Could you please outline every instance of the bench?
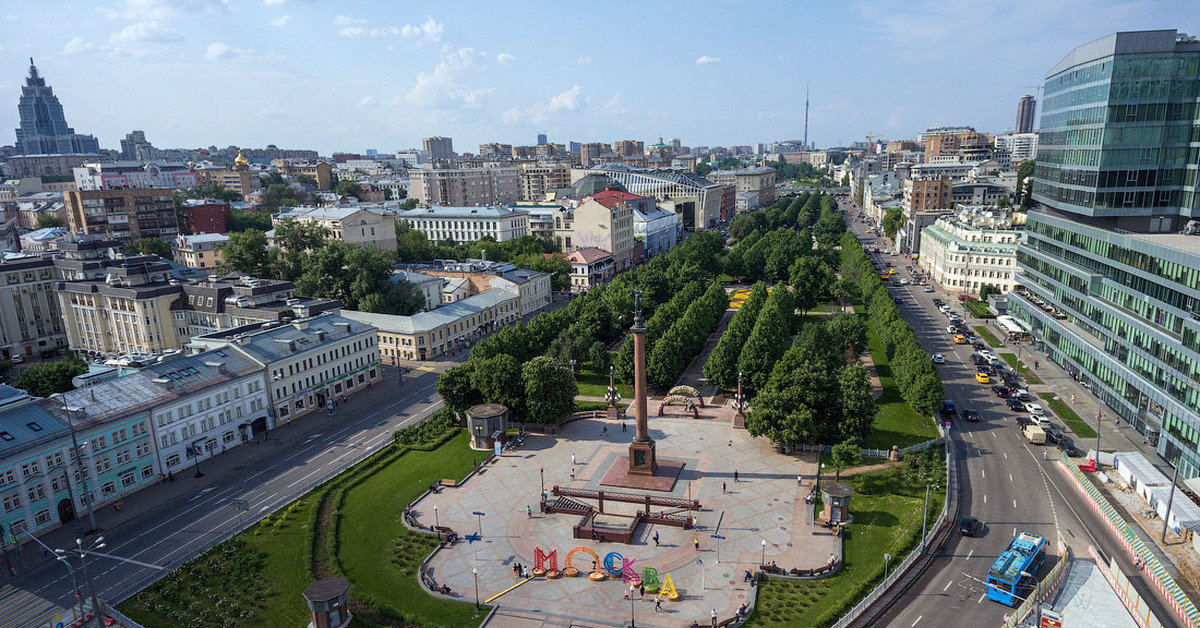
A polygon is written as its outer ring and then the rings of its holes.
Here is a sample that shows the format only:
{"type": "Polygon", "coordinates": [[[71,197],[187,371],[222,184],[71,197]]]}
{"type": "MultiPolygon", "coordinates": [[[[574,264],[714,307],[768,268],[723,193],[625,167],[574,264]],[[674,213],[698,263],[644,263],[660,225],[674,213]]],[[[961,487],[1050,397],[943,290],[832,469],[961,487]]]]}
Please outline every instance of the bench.
{"type": "Polygon", "coordinates": [[[452,487],[457,486],[457,481],[452,479],[441,479],[438,484],[443,487],[452,487]]]}

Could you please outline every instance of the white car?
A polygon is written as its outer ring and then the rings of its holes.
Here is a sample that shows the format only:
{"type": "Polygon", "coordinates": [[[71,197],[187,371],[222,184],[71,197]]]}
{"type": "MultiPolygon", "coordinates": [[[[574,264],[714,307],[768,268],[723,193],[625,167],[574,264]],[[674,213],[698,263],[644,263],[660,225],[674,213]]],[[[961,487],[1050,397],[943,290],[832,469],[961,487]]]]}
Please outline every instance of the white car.
{"type": "Polygon", "coordinates": [[[925,286],[924,288],[924,292],[927,293],[933,293],[935,289],[931,286],[925,286]]]}
{"type": "Polygon", "coordinates": [[[1044,416],[1045,412],[1043,408],[1039,404],[1035,403],[1025,403],[1025,409],[1030,415],[1035,417],[1040,416],[1044,416]]]}
{"type": "Polygon", "coordinates": [[[13,354],[10,358],[11,363],[22,363],[24,360],[24,356],[19,354],[13,354]]]}
{"type": "Polygon", "coordinates": [[[935,354],[932,358],[932,362],[935,364],[945,364],[945,359],[942,354],[935,354]]]}

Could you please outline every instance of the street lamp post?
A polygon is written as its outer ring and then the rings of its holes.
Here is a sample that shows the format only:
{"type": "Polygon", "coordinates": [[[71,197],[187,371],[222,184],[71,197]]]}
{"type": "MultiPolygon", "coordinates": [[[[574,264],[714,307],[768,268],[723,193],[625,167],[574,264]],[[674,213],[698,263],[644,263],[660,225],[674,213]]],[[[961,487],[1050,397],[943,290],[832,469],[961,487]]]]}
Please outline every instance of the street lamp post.
{"type": "Polygon", "coordinates": [[[889,553],[885,553],[884,556],[885,561],[885,565],[884,582],[886,582],[888,575],[888,570],[890,562],[891,556],[889,553]]]}
{"type": "Polygon", "coordinates": [[[197,479],[204,477],[204,475],[201,471],[199,465],[199,461],[201,454],[202,450],[200,446],[192,447],[189,446],[188,450],[191,450],[194,456],[194,463],[195,473],[194,477],[197,479]]]}
{"type": "Polygon", "coordinates": [[[634,604],[634,596],[635,588],[632,582],[629,587],[629,593],[631,616],[631,621],[630,628],[636,628],[636,624],[634,612],[635,609],[634,604]]]}
{"type": "Polygon", "coordinates": [[[472,572],[474,580],[475,596],[475,604],[476,610],[480,608],[479,596],[478,579],[478,573],[477,568],[473,568],[472,572]]]}
{"type": "Polygon", "coordinates": [[[569,360],[569,364],[572,374],[574,374],[575,373],[576,361],[575,359],[571,359],[569,360]]]}
{"type": "MultiPolygon", "coordinates": [[[[82,492],[82,502],[86,505],[90,524],[93,531],[98,529],[95,518],[91,495],[87,483],[88,472],[82,465],[81,457],[83,453],[78,444],[76,432],[74,428],[73,419],[74,413],[80,408],[64,405],[63,410],[66,415],[73,447],[76,469],[79,473],[82,492]]],[[[82,538],[82,534],[77,525],[77,536],[82,538]]],[[[74,499],[69,491],[69,496],[74,506],[74,499]]],[[[67,484],[70,489],[71,484],[68,480],[67,484]]]]}
{"type": "Polygon", "coordinates": [[[765,539],[761,540],[761,549],[760,566],[765,565],[765,550],[767,543],[765,539]]]}
{"type": "Polygon", "coordinates": [[[477,532],[480,537],[482,537],[481,520],[485,513],[481,511],[475,511],[471,513],[476,516],[477,516],[477,520],[478,524],[477,532]]]}
{"type": "MultiPolygon", "coordinates": [[[[48,552],[55,555],[56,560],[62,564],[67,570],[71,579],[75,598],[75,602],[72,606],[72,612],[77,620],[85,615],[82,606],[83,602],[75,574],[75,570],[70,564],[66,557],[53,550],[38,538],[27,531],[21,532],[41,546],[48,552]]],[[[76,525],[77,530],[80,526],[76,525]]]]}
{"type": "Polygon", "coordinates": [[[615,385],[614,366],[610,364],[609,371],[609,385],[605,397],[606,402],[608,402],[610,406],[616,406],[622,398],[615,385]]]}
{"type": "Polygon", "coordinates": [[[440,530],[440,522],[438,516],[438,508],[437,504],[434,504],[433,508],[435,516],[435,531],[437,535],[440,546],[441,541],[440,530]]]}
{"type": "Polygon", "coordinates": [[[1039,585],[1036,576],[1026,571],[1021,571],[1020,575],[1034,580],[1034,588],[1031,594],[1031,597],[1034,602],[1034,614],[1035,618],[1040,616],[1040,601],[1037,589],[1039,585]]]}
{"type": "Polygon", "coordinates": [[[928,511],[930,491],[930,487],[927,483],[926,490],[922,526],[921,549],[921,554],[924,555],[926,548],[926,539],[928,516],[928,511]]]}

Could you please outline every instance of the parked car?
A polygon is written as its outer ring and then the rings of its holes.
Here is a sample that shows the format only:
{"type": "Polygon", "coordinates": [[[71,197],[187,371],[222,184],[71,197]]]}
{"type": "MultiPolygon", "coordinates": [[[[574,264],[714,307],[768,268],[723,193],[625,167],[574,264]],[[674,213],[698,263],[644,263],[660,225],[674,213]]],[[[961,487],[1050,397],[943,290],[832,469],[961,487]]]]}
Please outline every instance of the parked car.
{"type": "Polygon", "coordinates": [[[1026,389],[1020,388],[1014,391],[1016,398],[1026,402],[1030,401],[1032,398],[1026,389]]]}
{"type": "Polygon", "coordinates": [[[958,333],[959,330],[957,325],[949,325],[947,328],[947,333],[952,334],[958,333]]]}
{"type": "Polygon", "coordinates": [[[924,292],[926,293],[930,293],[934,292],[934,290],[932,286],[925,286],[924,288],[924,292]]]}
{"type": "Polygon", "coordinates": [[[987,373],[979,372],[975,372],[975,379],[978,383],[985,384],[990,384],[990,378],[987,373]]]}
{"type": "Polygon", "coordinates": [[[981,419],[980,415],[978,411],[973,409],[964,409],[962,412],[962,417],[965,421],[972,422],[979,422],[981,419]]]}
{"type": "Polygon", "coordinates": [[[12,354],[9,359],[9,361],[15,364],[24,362],[24,356],[20,354],[12,354]]]}
{"type": "Polygon", "coordinates": [[[1044,409],[1040,404],[1032,402],[1025,402],[1024,407],[1025,411],[1032,415],[1038,415],[1046,413],[1044,409]]]}
{"type": "Polygon", "coordinates": [[[940,299],[939,298],[935,298],[931,301],[935,306],[939,308],[943,306],[944,302],[940,299]]]}
{"type": "Polygon", "coordinates": [[[976,366],[986,364],[988,360],[978,353],[974,353],[969,357],[976,366]]]}
{"type": "Polygon", "coordinates": [[[942,403],[941,414],[951,416],[956,413],[956,408],[954,402],[951,400],[944,400],[942,403]]]}
{"type": "Polygon", "coordinates": [[[1052,443],[1059,443],[1066,438],[1060,428],[1051,424],[1050,426],[1043,428],[1047,435],[1047,440],[1052,443]]]}
{"type": "Polygon", "coordinates": [[[1002,398],[1008,398],[1010,394],[1010,389],[1006,386],[1002,384],[997,384],[990,387],[996,396],[1002,398]]]}
{"type": "Polygon", "coordinates": [[[987,344],[983,341],[979,339],[975,339],[973,342],[973,347],[978,350],[982,350],[987,348],[987,344]]]}
{"type": "Polygon", "coordinates": [[[945,359],[942,354],[935,354],[932,358],[932,362],[935,364],[945,364],[945,359]]]}
{"type": "Polygon", "coordinates": [[[1027,416],[1018,414],[1016,418],[1017,425],[1023,429],[1025,426],[1032,425],[1033,421],[1027,416]]]}
{"type": "Polygon", "coordinates": [[[1005,401],[1011,410],[1020,411],[1024,411],[1024,404],[1016,398],[1010,398],[1005,401]]]}
{"type": "Polygon", "coordinates": [[[976,518],[969,516],[961,517],[958,523],[958,529],[961,535],[975,537],[981,530],[981,523],[976,518]]]}
{"type": "Polygon", "coordinates": [[[986,364],[977,365],[977,373],[983,373],[988,375],[992,375],[994,371],[992,367],[986,364]]]}

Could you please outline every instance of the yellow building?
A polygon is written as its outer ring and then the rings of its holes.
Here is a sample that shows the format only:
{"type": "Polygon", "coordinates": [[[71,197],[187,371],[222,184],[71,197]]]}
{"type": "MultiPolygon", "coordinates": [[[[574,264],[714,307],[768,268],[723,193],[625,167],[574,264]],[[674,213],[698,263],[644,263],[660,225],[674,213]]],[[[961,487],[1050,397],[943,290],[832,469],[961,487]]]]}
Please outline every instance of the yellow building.
{"type": "Polygon", "coordinates": [[[222,234],[209,234],[204,233],[193,235],[178,235],[174,243],[173,250],[173,258],[175,262],[194,268],[203,269],[211,269],[221,264],[223,260],[220,247],[229,241],[229,236],[222,234]]]}
{"type": "Polygon", "coordinates": [[[342,310],[341,317],[376,327],[381,360],[386,363],[396,364],[398,360],[419,361],[434,359],[458,350],[464,350],[486,335],[519,320],[521,315],[518,295],[505,290],[495,289],[480,293],[457,302],[411,316],[403,316],[342,310]]]}

